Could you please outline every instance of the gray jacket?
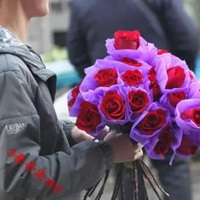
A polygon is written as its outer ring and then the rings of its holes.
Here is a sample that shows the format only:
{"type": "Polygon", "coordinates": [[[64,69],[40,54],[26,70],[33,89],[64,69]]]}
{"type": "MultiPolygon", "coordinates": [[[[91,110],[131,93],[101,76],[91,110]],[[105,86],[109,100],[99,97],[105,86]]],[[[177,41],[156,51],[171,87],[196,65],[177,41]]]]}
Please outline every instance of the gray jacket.
{"type": "Polygon", "coordinates": [[[110,146],[104,142],[96,143],[92,141],[88,141],[77,144],[70,148],[63,125],[57,118],[53,105],[53,101],[55,93],[55,88],[56,78],[55,74],[48,70],[41,61],[40,57],[27,46],[22,44],[16,45],[5,43],[4,35],[0,35],[0,200],[11,200],[34,199],[40,200],[49,199],[70,199],[69,195],[73,193],[90,187],[95,184],[104,173],[106,169],[111,167],[112,156],[110,146]],[[62,191],[55,193],[54,187],[45,182],[49,178],[55,180],[56,186],[62,186],[62,191]],[[32,162],[36,164],[32,170],[28,171],[27,164],[32,162]],[[41,169],[45,172],[45,176],[35,174],[41,169]],[[20,163],[20,155],[25,155],[24,159],[20,163]]]}

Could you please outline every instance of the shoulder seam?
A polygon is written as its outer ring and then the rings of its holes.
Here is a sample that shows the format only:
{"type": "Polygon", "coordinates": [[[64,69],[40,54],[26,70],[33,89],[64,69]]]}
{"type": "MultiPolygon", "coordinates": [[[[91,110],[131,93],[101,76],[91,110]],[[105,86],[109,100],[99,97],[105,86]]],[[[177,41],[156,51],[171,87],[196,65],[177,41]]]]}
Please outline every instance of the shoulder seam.
{"type": "MultiPolygon", "coordinates": [[[[8,59],[6,54],[0,54],[3,56],[5,67],[6,68],[1,71],[0,70],[0,74],[8,72],[20,72],[20,70],[16,68],[15,70],[15,68],[11,68],[9,64],[9,59],[8,59]]],[[[22,61],[22,62],[24,65],[26,64],[22,61]]],[[[17,58],[19,59],[18,56],[17,58]]]]}

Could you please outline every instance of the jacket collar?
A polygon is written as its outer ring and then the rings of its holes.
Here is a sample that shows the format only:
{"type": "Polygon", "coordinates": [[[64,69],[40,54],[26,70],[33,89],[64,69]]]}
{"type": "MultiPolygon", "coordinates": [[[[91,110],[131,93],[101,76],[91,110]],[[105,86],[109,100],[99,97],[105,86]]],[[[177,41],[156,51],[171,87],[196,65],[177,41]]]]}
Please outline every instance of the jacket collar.
{"type": "Polygon", "coordinates": [[[15,55],[19,57],[25,62],[31,65],[32,67],[34,72],[39,70],[45,68],[40,56],[30,47],[21,42],[18,38],[9,31],[6,29],[0,26],[0,53],[7,53],[15,55]]]}
{"type": "Polygon", "coordinates": [[[6,29],[0,26],[0,48],[9,47],[16,46],[20,46],[24,44],[14,35],[9,31],[6,29]]]}
{"type": "Polygon", "coordinates": [[[52,97],[53,100],[55,95],[56,81],[56,77],[55,73],[45,67],[40,56],[30,47],[29,46],[24,44],[19,40],[11,33],[5,29],[1,27],[0,28],[0,54],[11,54],[16,56],[20,58],[28,67],[30,71],[48,84],[52,88],[49,88],[52,97]]]}

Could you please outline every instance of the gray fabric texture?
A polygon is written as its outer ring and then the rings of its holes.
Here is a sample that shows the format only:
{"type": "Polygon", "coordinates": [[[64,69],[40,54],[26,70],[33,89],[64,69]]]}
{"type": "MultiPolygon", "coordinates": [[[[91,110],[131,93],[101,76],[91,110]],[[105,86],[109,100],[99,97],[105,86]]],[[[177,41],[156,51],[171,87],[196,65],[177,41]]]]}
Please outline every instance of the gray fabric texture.
{"type": "Polygon", "coordinates": [[[69,195],[76,192],[90,187],[95,184],[104,173],[106,169],[111,168],[112,158],[112,153],[109,145],[104,142],[96,143],[92,141],[88,141],[77,144],[70,148],[66,135],[63,129],[63,124],[58,120],[53,106],[53,102],[55,94],[56,77],[54,73],[46,69],[39,56],[29,47],[23,44],[14,37],[7,30],[0,28],[0,123],[0,200],[16,200],[28,199],[35,200],[68,199],[69,195]],[[61,191],[56,194],[44,184],[47,178],[51,178],[55,180],[56,184],[63,187],[61,191]],[[25,158],[21,164],[14,162],[14,158],[7,155],[10,149],[16,149],[16,155],[21,153],[25,155],[25,158]],[[38,169],[44,169],[46,176],[40,181],[34,174],[38,169]],[[35,162],[36,168],[29,172],[26,169],[26,164],[31,161],[35,162]]]}

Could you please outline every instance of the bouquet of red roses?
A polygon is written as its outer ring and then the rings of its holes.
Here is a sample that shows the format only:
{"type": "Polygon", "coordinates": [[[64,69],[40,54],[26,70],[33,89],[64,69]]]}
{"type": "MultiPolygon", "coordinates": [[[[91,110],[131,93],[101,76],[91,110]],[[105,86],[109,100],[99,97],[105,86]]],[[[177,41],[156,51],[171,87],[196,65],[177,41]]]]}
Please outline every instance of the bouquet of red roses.
{"type": "Polygon", "coordinates": [[[200,144],[200,82],[190,70],[185,62],[167,51],[158,49],[153,45],[140,36],[140,32],[136,30],[134,31],[117,31],[114,35],[114,39],[107,39],[106,44],[108,56],[103,59],[98,59],[93,66],[85,69],[86,75],[80,85],[76,87],[69,93],[68,100],[69,112],[71,116],[77,117],[76,125],[81,129],[95,136],[107,125],[126,126],[130,127],[130,137],[135,141],[143,145],[148,155],[154,159],[164,159],[169,150],[174,151],[171,161],[175,155],[186,157],[195,153],[200,144]]]}

